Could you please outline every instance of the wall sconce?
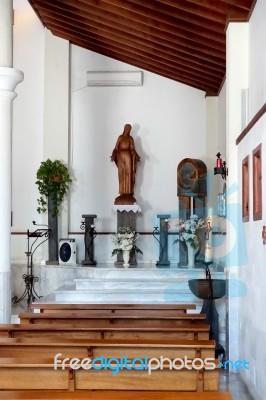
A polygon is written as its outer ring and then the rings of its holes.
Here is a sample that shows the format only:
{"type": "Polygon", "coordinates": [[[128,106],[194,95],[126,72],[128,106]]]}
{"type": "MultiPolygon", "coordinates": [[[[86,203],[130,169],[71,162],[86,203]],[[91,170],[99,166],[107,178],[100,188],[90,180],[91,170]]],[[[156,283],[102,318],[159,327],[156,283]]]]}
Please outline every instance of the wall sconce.
{"type": "Polygon", "coordinates": [[[226,180],[226,176],[228,175],[228,168],[226,166],[226,162],[221,159],[221,154],[219,151],[216,155],[217,158],[216,163],[216,167],[214,169],[214,175],[221,174],[222,178],[226,180]]]}

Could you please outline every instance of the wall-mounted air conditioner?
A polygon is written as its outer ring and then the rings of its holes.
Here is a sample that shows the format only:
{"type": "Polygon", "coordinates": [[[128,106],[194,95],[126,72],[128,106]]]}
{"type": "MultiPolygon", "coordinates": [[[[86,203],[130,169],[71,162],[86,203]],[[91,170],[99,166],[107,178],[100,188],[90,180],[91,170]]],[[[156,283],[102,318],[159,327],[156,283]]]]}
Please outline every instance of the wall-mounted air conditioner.
{"type": "Polygon", "coordinates": [[[87,82],[88,86],[143,86],[143,71],[87,71],[87,82]]]}

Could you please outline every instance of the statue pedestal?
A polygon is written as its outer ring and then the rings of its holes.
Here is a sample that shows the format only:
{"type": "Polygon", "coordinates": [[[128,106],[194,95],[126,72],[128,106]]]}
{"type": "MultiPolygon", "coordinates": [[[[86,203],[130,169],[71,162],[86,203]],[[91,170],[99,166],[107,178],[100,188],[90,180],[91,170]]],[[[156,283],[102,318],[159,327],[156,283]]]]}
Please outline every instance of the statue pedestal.
{"type": "MultiPolygon", "coordinates": [[[[131,205],[114,205],[111,209],[117,213],[117,229],[120,227],[129,227],[133,230],[136,231],[136,216],[138,212],[142,212],[140,206],[139,206],[135,204],[131,205]]],[[[117,260],[114,264],[118,266],[123,266],[124,261],[123,260],[123,254],[118,252],[117,256],[117,260]]],[[[130,265],[137,265],[136,256],[137,255],[133,254],[130,259],[130,265]]]]}

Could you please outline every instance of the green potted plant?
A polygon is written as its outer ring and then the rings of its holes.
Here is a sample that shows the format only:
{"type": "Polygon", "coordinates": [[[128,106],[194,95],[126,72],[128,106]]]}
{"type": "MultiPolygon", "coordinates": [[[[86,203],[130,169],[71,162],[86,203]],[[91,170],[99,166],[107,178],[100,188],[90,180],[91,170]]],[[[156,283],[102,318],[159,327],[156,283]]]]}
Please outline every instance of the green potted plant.
{"type": "Polygon", "coordinates": [[[42,162],[37,172],[37,179],[36,183],[41,197],[37,200],[38,204],[37,212],[42,213],[48,211],[48,226],[50,230],[49,239],[49,263],[58,264],[58,215],[60,206],[67,192],[72,181],[69,174],[68,168],[61,161],[57,160],[52,161],[48,158],[47,160],[42,162]]]}
{"type": "Polygon", "coordinates": [[[42,162],[37,172],[37,179],[36,183],[41,197],[37,200],[39,205],[37,209],[38,213],[44,213],[47,209],[48,203],[48,199],[51,200],[51,209],[53,217],[59,213],[59,208],[69,188],[69,186],[72,181],[70,177],[68,169],[62,162],[58,160],[52,161],[48,158],[47,160],[42,162]]]}

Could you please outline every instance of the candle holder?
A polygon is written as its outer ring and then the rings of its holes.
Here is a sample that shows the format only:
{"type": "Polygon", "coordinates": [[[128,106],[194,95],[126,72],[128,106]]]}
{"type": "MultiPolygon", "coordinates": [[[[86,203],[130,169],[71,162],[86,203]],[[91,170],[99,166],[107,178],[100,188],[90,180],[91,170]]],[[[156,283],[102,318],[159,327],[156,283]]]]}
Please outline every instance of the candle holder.
{"type": "Polygon", "coordinates": [[[81,262],[84,265],[90,265],[92,266],[97,264],[97,263],[94,259],[94,239],[96,238],[97,234],[94,223],[94,218],[97,218],[97,215],[83,215],[81,216],[86,220],[81,222],[80,228],[85,231],[84,237],[85,251],[85,260],[81,262]]]}
{"type": "Polygon", "coordinates": [[[205,232],[205,250],[204,255],[205,259],[204,261],[206,265],[212,263],[212,233],[211,220],[209,216],[207,219],[207,226],[205,232]]]}
{"type": "Polygon", "coordinates": [[[216,163],[216,167],[214,169],[214,175],[220,174],[222,177],[222,178],[226,180],[226,176],[228,175],[228,168],[226,166],[226,162],[221,160],[221,154],[219,151],[216,155],[217,158],[216,163]]]}
{"type": "Polygon", "coordinates": [[[38,225],[34,220],[32,225],[39,226],[47,226],[47,228],[43,229],[38,229],[31,233],[27,229],[27,250],[25,253],[27,257],[27,273],[22,276],[25,283],[25,289],[23,293],[20,297],[16,296],[12,297],[12,303],[16,304],[23,300],[26,296],[27,299],[28,308],[32,302],[41,298],[36,292],[34,285],[34,283],[38,282],[39,278],[33,274],[33,256],[38,247],[48,240],[51,232],[51,228],[50,230],[47,225],[38,225]],[[40,243],[36,243],[40,238],[44,238],[40,243]],[[30,241],[33,237],[35,239],[30,246],[30,241]],[[35,243],[37,245],[34,247],[35,243]]]}
{"type": "Polygon", "coordinates": [[[157,241],[159,244],[159,248],[160,250],[159,255],[159,259],[156,263],[156,266],[160,268],[161,267],[168,267],[170,266],[170,262],[168,259],[168,241],[169,221],[170,215],[166,214],[160,214],[156,216],[160,219],[160,230],[158,226],[154,226],[153,236],[157,241]],[[157,235],[159,235],[159,239],[158,240],[157,235]]]}

